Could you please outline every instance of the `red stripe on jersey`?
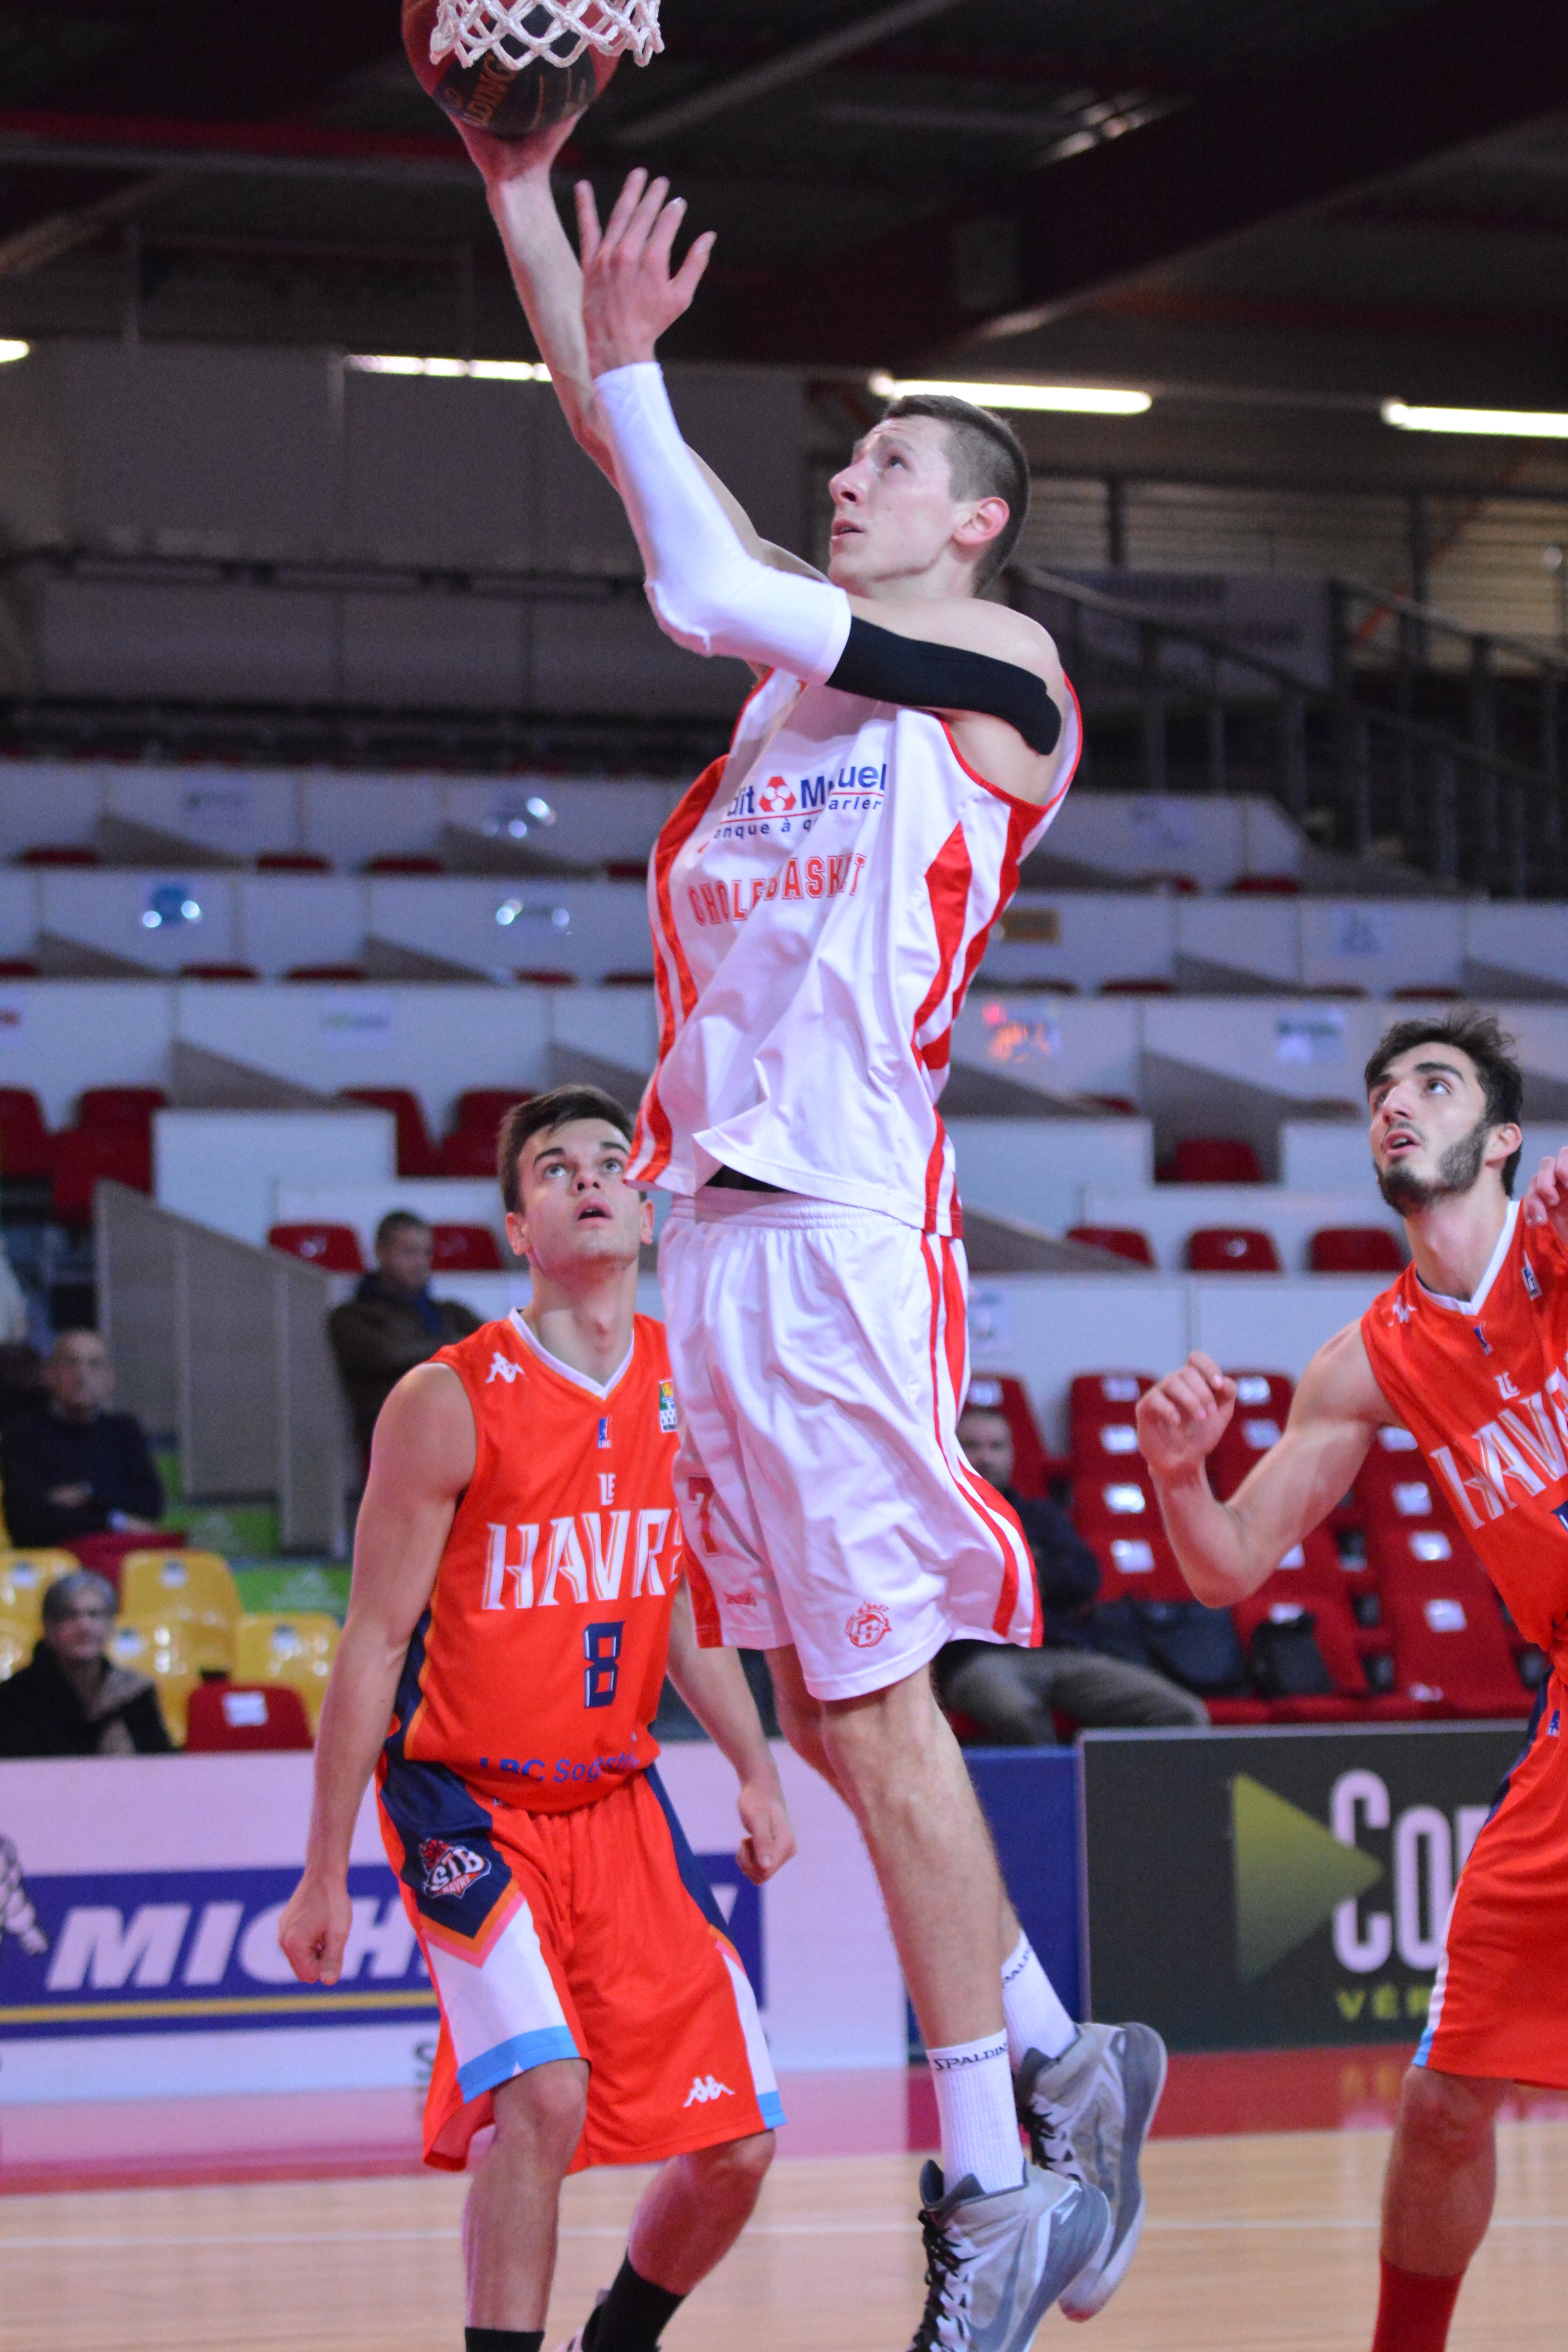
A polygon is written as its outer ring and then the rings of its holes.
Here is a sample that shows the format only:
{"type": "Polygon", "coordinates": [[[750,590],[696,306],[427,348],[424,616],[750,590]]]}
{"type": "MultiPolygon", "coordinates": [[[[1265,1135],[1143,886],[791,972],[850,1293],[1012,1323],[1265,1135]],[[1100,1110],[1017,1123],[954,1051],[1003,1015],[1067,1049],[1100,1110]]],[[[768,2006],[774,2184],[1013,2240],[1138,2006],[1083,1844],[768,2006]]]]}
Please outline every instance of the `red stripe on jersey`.
{"type": "Polygon", "coordinates": [[[911,1046],[927,1066],[941,1066],[946,1060],[945,1032],[934,1053],[918,1045],[919,1032],[946,997],[964,929],[973,869],[962,824],[956,825],[929,866],[924,877],[931,908],[938,953],[937,970],[912,1024],[911,1046]]]}
{"type": "MultiPolygon", "coordinates": [[[[656,984],[660,1013],[659,1067],[673,1046],[678,1025],[667,964],[673,960],[680,990],[680,1019],[688,1018],[696,1006],[698,992],[676,926],[669,884],[671,867],[721,787],[728,755],[722,755],[705,769],[686,793],[659,834],[650,867],[650,887],[661,951],[656,959],[656,984]]],[[[673,1148],[669,1118],[658,1098],[657,1068],[639,1108],[632,1141],[630,1165],[642,1181],[657,1177],[668,1166],[673,1148]]]]}
{"type": "MultiPolygon", "coordinates": [[[[960,1493],[980,1517],[995,1539],[1003,1562],[1001,1591],[993,1621],[994,1630],[1005,1639],[1017,1606],[1020,1582],[1016,1555],[1005,1531],[1010,1527],[1027,1558],[1027,1546],[1020,1523],[1004,1498],[976,1478],[961,1458],[949,1454],[942,1439],[939,1377],[939,1347],[943,1354],[952,1385],[955,1407],[961,1402],[956,1381],[962,1375],[964,1350],[962,1321],[955,1335],[952,1316],[963,1314],[963,1292],[951,1242],[922,1237],[922,1255],[931,1296],[930,1353],[932,1388],[933,1428],[939,1448],[960,1493]],[[942,1255],[940,1270],[933,1254],[939,1247],[942,1255]]],[[[1037,1645],[1040,1629],[1037,1600],[1035,1596],[1031,1617],[1030,1646],[1037,1645]]]]}
{"type": "Polygon", "coordinates": [[[698,1559],[695,1547],[689,1547],[683,1555],[699,1646],[706,1649],[724,1646],[720,1613],[707,1573],[698,1559]]]}

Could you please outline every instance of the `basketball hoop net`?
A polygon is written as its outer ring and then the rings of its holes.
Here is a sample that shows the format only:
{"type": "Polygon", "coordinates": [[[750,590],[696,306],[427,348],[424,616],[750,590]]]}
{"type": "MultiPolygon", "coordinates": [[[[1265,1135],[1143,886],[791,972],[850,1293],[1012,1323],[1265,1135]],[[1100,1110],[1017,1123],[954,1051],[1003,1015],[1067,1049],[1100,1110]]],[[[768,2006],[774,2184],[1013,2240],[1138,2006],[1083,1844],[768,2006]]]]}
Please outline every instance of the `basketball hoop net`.
{"type": "Polygon", "coordinates": [[[510,72],[538,62],[559,68],[568,68],[590,47],[610,56],[630,50],[640,67],[663,47],[658,25],[658,0],[439,0],[430,48],[433,64],[454,51],[462,66],[470,67],[491,54],[510,72]]]}

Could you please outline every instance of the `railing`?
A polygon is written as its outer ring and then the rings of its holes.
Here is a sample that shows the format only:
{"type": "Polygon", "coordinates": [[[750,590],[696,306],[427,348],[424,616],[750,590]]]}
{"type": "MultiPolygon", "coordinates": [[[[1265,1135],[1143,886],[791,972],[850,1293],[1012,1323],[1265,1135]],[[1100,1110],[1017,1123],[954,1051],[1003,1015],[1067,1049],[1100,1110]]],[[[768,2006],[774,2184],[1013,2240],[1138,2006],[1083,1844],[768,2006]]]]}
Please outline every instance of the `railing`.
{"type": "Polygon", "coordinates": [[[95,1196],[96,1268],[100,1327],[115,1358],[121,1402],[154,1432],[174,1432],[180,1451],[184,1492],[194,1501],[275,1498],[283,1549],[341,1554],[345,1541],[345,1501],[351,1460],[345,1411],[325,1328],[335,1293],[330,1276],[279,1252],[252,1246],[163,1209],[137,1192],[106,1181],[95,1196]]]}
{"type": "Polygon", "coordinates": [[[1268,788],[1321,845],[1366,858],[1395,841],[1401,860],[1451,886],[1465,883],[1506,897],[1561,895],[1567,886],[1559,714],[1568,662],[1521,642],[1478,636],[1447,616],[1352,583],[1330,583],[1331,683],[1312,687],[1286,664],[1208,629],[1166,619],[1035,565],[1018,564],[1009,573],[1013,601],[1044,617],[1057,637],[1068,672],[1100,691],[1100,719],[1134,712],[1139,721],[1138,771],[1149,793],[1172,789],[1173,727],[1188,745],[1199,735],[1194,782],[1205,792],[1268,788]],[[1417,715],[1415,632],[1448,631],[1468,640],[1471,688],[1464,730],[1417,715]],[[1367,697],[1352,656],[1357,604],[1376,606],[1395,618],[1409,656],[1390,709],[1367,697]],[[1499,656],[1533,681],[1540,702],[1538,758],[1530,761],[1502,747],[1499,719],[1499,656]],[[1112,628],[1129,649],[1106,642],[1112,628]]]}

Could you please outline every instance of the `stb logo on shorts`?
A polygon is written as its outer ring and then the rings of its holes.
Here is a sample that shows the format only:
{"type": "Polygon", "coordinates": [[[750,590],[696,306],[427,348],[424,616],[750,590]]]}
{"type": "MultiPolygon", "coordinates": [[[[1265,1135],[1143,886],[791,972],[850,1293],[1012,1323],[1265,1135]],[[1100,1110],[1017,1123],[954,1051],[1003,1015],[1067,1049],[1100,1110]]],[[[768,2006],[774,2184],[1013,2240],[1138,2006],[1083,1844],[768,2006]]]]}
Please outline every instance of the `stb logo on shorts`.
{"type": "Polygon", "coordinates": [[[706,2104],[726,2095],[734,2095],[731,2089],[710,2074],[695,2078],[682,2107],[689,2107],[694,2104],[706,2104]]]}
{"type": "Polygon", "coordinates": [[[425,1872],[425,1892],[431,1896],[458,1898],[489,1871],[489,1860],[468,1848],[432,1837],[422,1842],[418,1852],[425,1872]]]}
{"type": "Polygon", "coordinates": [[[868,1648],[877,1645],[890,1630],[890,1619],[887,1611],[879,1604],[868,1602],[856,1611],[847,1621],[846,1630],[849,1640],[856,1647],[868,1648]]]}
{"type": "Polygon", "coordinates": [[[658,1382],[658,1425],[662,1434],[677,1433],[678,1423],[673,1381],[663,1380],[658,1382]]]}
{"type": "Polygon", "coordinates": [[[773,776],[758,794],[757,805],[760,813],[768,815],[788,814],[796,807],[796,793],[781,776],[773,776]]]}
{"type": "Polygon", "coordinates": [[[526,1368],[518,1361],[509,1359],[498,1350],[492,1354],[491,1366],[485,1384],[489,1385],[499,1377],[510,1385],[516,1379],[526,1376],[526,1368]]]}

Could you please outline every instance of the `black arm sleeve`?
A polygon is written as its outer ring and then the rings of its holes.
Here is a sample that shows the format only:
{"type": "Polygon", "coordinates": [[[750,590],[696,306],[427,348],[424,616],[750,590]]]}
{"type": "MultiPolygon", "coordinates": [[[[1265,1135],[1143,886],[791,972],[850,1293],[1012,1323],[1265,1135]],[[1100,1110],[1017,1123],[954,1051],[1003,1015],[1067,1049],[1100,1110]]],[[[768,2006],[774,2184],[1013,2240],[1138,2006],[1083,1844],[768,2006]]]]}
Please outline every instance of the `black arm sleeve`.
{"type": "Polygon", "coordinates": [[[1055,749],[1061,734],[1061,713],[1042,679],[1022,667],[984,654],[900,635],[875,625],[853,616],[845,648],[827,683],[839,690],[906,707],[985,713],[1011,724],[1034,751],[1047,754],[1055,749]]]}

